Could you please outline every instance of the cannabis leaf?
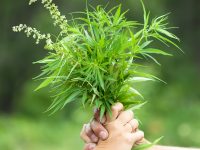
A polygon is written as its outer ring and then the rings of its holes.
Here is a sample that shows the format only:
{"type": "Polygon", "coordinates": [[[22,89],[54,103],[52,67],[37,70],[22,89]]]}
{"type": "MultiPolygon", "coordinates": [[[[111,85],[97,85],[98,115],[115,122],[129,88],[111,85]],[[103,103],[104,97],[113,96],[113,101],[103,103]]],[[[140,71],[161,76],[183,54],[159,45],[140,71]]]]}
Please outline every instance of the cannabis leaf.
{"type": "MultiPolygon", "coordinates": [[[[74,16],[72,20],[68,21],[65,16],[61,15],[56,5],[50,0],[42,0],[43,5],[50,13],[54,25],[59,27],[61,30],[56,39],[52,39],[50,33],[46,34],[41,34],[40,31],[22,24],[12,28],[16,32],[24,31],[28,37],[31,36],[36,39],[36,43],[38,43],[42,40],[46,40],[45,48],[49,50],[47,56],[41,60],[36,62],[42,65],[42,73],[35,79],[42,79],[43,81],[36,90],[49,86],[51,87],[54,100],[51,105],[47,110],[53,113],[64,108],[69,103],[73,101],[80,101],[84,106],[87,105],[94,106],[100,109],[100,115],[103,116],[105,112],[111,112],[111,105],[118,101],[124,104],[126,108],[134,106],[133,108],[137,108],[144,103],[142,94],[138,90],[134,88],[135,82],[142,82],[160,80],[160,79],[154,76],[137,70],[141,65],[137,63],[139,59],[148,58],[152,59],[155,63],[160,64],[154,57],[153,54],[168,56],[172,56],[167,52],[159,48],[153,47],[155,42],[160,42],[168,46],[171,45],[180,49],[174,40],[180,40],[174,34],[170,32],[171,27],[168,27],[168,13],[150,20],[150,13],[146,11],[145,7],[142,1],[141,2],[144,13],[144,22],[140,23],[137,21],[129,21],[125,16],[126,12],[121,11],[121,5],[111,8],[113,9],[108,10],[102,6],[86,8],[86,11],[77,13],[78,17],[74,16]]],[[[38,0],[31,0],[30,4],[37,1],[38,0]]]]}

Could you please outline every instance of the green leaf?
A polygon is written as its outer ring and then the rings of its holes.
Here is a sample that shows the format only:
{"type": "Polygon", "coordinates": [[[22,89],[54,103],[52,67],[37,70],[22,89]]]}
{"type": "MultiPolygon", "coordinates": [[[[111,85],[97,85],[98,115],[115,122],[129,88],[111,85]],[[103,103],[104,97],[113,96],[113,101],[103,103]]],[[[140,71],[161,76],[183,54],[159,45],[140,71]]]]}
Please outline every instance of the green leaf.
{"type": "Polygon", "coordinates": [[[99,96],[99,90],[98,92],[97,88],[93,87],[92,89],[95,94],[99,96]]]}
{"type": "Polygon", "coordinates": [[[172,56],[172,54],[170,54],[158,49],[149,48],[147,49],[143,49],[142,48],[141,53],[154,54],[158,54],[168,56],[172,56]]]}
{"type": "Polygon", "coordinates": [[[168,31],[161,28],[157,29],[157,31],[167,36],[175,39],[179,41],[179,38],[178,38],[173,34],[169,32],[168,31]]]}
{"type": "Polygon", "coordinates": [[[147,41],[143,43],[140,47],[142,49],[143,49],[153,42],[154,41],[147,41]]]}
{"type": "Polygon", "coordinates": [[[135,75],[144,76],[142,77],[152,78],[158,81],[160,81],[166,84],[166,82],[159,78],[153,75],[146,73],[137,71],[133,71],[134,76],[135,75]]]}
{"type": "Polygon", "coordinates": [[[102,104],[102,103],[103,102],[98,99],[96,99],[95,102],[95,107],[99,109],[102,104]]]}
{"type": "Polygon", "coordinates": [[[96,94],[93,94],[90,105],[92,106],[96,97],[96,94]]]}
{"type": "Polygon", "coordinates": [[[114,20],[115,19],[114,21],[116,24],[120,16],[121,12],[121,5],[119,5],[117,10],[114,16],[114,20]]]}
{"type": "Polygon", "coordinates": [[[98,68],[97,72],[98,78],[101,86],[103,90],[105,90],[104,83],[101,73],[100,72],[98,68]]]}
{"type": "Polygon", "coordinates": [[[34,91],[36,91],[40,90],[40,89],[45,87],[52,83],[52,81],[56,78],[54,77],[49,77],[43,81],[34,91]]]}
{"type": "Polygon", "coordinates": [[[152,81],[156,81],[152,78],[142,77],[133,77],[129,79],[128,82],[135,83],[139,82],[152,81]]]}
{"type": "Polygon", "coordinates": [[[135,93],[133,94],[137,95],[143,99],[145,98],[140,94],[140,92],[135,89],[131,87],[129,88],[130,90],[130,92],[135,93]]]}
{"type": "Polygon", "coordinates": [[[146,9],[144,5],[143,0],[140,0],[141,3],[143,8],[143,12],[144,16],[143,16],[145,24],[146,22],[146,18],[147,14],[146,16],[147,12],[146,14],[146,9]]]}
{"type": "Polygon", "coordinates": [[[105,106],[103,105],[101,105],[100,110],[100,119],[101,121],[105,113],[105,106]]]}
{"type": "Polygon", "coordinates": [[[85,91],[82,97],[82,103],[85,108],[86,99],[87,101],[88,98],[87,91],[85,91]]]}
{"type": "Polygon", "coordinates": [[[38,61],[32,63],[35,64],[39,64],[37,63],[41,64],[44,64],[55,61],[55,59],[50,59],[46,58],[38,61]]]}
{"type": "Polygon", "coordinates": [[[150,55],[146,53],[142,53],[143,56],[145,57],[146,56],[154,61],[156,64],[161,65],[155,58],[150,55]]]}
{"type": "Polygon", "coordinates": [[[133,105],[137,105],[141,103],[142,101],[141,100],[133,99],[127,99],[129,100],[124,99],[119,101],[125,106],[127,106],[127,108],[128,108],[133,105]]]}
{"type": "Polygon", "coordinates": [[[134,111],[139,109],[144,106],[147,102],[143,102],[143,103],[132,106],[134,107],[129,108],[127,109],[134,111]]]}
{"type": "Polygon", "coordinates": [[[78,100],[76,98],[80,95],[81,91],[75,91],[68,97],[67,98],[64,103],[62,107],[62,108],[67,104],[75,100],[78,100]]]}
{"type": "MultiPolygon", "coordinates": [[[[106,110],[109,114],[110,118],[112,115],[111,104],[108,102],[113,101],[111,100],[106,100],[105,102],[106,106],[106,110]]],[[[112,103],[113,102],[111,102],[111,103],[112,103]]]]}
{"type": "Polygon", "coordinates": [[[159,40],[162,40],[174,46],[180,50],[182,53],[183,51],[182,50],[176,43],[169,39],[163,36],[159,35],[157,36],[159,37],[153,36],[159,40]]]}
{"type": "MultiPolygon", "coordinates": [[[[146,150],[157,144],[158,144],[159,141],[162,140],[163,137],[159,137],[161,138],[156,139],[154,142],[145,144],[141,144],[135,147],[134,146],[134,150],[146,150]]],[[[133,149],[132,148],[132,150],[133,150],[133,149]]]]}

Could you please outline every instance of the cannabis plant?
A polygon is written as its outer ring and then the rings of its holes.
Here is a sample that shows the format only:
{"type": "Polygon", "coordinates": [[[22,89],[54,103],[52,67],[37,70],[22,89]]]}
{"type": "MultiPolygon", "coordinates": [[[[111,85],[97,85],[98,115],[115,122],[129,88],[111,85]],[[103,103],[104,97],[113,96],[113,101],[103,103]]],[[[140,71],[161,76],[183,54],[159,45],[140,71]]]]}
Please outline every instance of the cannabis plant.
{"type": "MultiPolygon", "coordinates": [[[[159,55],[172,56],[169,53],[153,46],[155,42],[161,42],[167,46],[172,45],[179,48],[173,40],[180,40],[168,30],[172,27],[168,27],[168,14],[160,16],[150,20],[150,13],[146,12],[145,7],[141,0],[141,3],[143,7],[144,17],[144,22],[130,21],[125,16],[127,12],[121,12],[121,5],[113,7],[112,9],[108,10],[102,6],[92,7],[86,7],[86,11],[73,13],[73,18],[68,21],[65,16],[61,15],[56,5],[50,0],[41,0],[44,7],[49,11],[55,26],[60,28],[60,32],[56,37],[49,34],[43,34],[39,31],[24,24],[12,27],[15,32],[19,32],[23,31],[28,37],[33,37],[36,41],[36,45],[42,40],[46,41],[45,47],[48,51],[47,56],[41,60],[34,62],[41,64],[42,73],[35,78],[44,80],[37,88],[36,91],[49,85],[51,88],[51,92],[54,99],[47,111],[53,113],[64,108],[69,103],[73,101],[77,101],[81,102],[83,106],[94,106],[100,110],[100,114],[101,118],[108,111],[111,115],[111,105],[116,102],[122,102],[126,108],[141,105],[143,102],[143,97],[134,87],[135,82],[152,81],[159,80],[159,78],[147,73],[139,71],[142,65],[139,62],[143,59],[152,59],[155,63],[160,64],[154,57],[154,54],[159,55]]],[[[38,1],[36,0],[31,0],[29,4],[38,1]]]]}

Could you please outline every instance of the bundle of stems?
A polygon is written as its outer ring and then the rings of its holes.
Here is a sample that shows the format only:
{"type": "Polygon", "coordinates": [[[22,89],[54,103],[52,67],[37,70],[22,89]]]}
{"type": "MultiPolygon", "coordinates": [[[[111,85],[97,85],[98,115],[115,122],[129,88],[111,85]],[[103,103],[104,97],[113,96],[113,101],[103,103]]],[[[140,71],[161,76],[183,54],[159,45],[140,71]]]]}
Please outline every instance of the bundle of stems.
{"type": "MultiPolygon", "coordinates": [[[[150,13],[146,11],[145,7],[142,1],[141,2],[144,14],[144,22],[132,21],[127,20],[126,15],[127,11],[122,13],[121,6],[122,5],[116,6],[109,10],[100,5],[95,8],[91,6],[84,11],[74,13],[73,18],[68,21],[65,16],[61,15],[56,5],[50,0],[42,0],[42,3],[47,10],[49,10],[54,25],[60,28],[60,32],[56,37],[49,34],[41,34],[41,32],[24,24],[20,24],[19,26],[14,26],[13,29],[16,33],[22,31],[29,37],[30,36],[36,39],[37,44],[42,40],[46,41],[45,47],[48,51],[47,56],[43,59],[36,62],[42,65],[41,69],[42,73],[35,78],[44,80],[37,88],[36,91],[50,85],[54,99],[47,111],[53,113],[63,108],[69,103],[73,101],[80,101],[84,106],[88,105],[99,109],[101,118],[106,112],[111,113],[111,105],[116,102],[120,102],[127,108],[133,107],[135,108],[140,106],[144,101],[142,96],[134,87],[135,83],[138,82],[161,80],[159,78],[141,71],[141,59],[150,59],[159,65],[159,63],[153,55],[159,55],[172,56],[169,53],[153,46],[157,41],[165,44],[167,48],[170,45],[174,46],[180,49],[174,41],[179,39],[169,31],[172,27],[168,27],[168,14],[163,15],[152,19],[150,19],[150,13]]],[[[30,3],[31,4],[38,0],[31,0],[30,3]]]]}

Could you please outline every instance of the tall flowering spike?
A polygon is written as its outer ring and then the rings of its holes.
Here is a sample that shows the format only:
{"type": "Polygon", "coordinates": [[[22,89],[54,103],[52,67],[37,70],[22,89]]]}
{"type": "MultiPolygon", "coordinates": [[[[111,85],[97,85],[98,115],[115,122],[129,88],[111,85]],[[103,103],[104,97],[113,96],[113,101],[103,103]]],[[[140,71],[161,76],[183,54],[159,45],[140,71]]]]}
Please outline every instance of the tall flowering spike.
{"type": "Polygon", "coordinates": [[[31,4],[36,2],[38,0],[30,0],[29,3],[30,6],[31,4]]]}
{"type": "MultiPolygon", "coordinates": [[[[49,10],[51,16],[54,21],[54,25],[57,26],[59,26],[63,33],[67,32],[67,29],[68,25],[66,17],[63,15],[61,15],[60,11],[59,11],[57,6],[51,1],[53,0],[42,0],[41,2],[47,10],[49,10]]],[[[30,5],[38,0],[30,0],[29,2],[29,6],[30,5]]]]}
{"type": "MultiPolygon", "coordinates": [[[[59,11],[57,6],[51,1],[53,0],[42,0],[41,2],[47,10],[49,10],[51,16],[54,21],[54,25],[56,26],[58,25],[62,31],[63,33],[67,32],[68,23],[66,22],[68,22],[65,16],[63,15],[61,15],[60,11],[59,11]]],[[[29,3],[30,6],[31,4],[36,2],[38,0],[30,0],[29,3]]]]}
{"type": "Polygon", "coordinates": [[[52,42],[50,34],[41,34],[40,31],[39,31],[35,28],[29,27],[25,24],[21,24],[17,26],[15,26],[13,27],[13,31],[15,32],[19,32],[24,31],[24,32],[27,36],[28,37],[32,36],[34,40],[35,38],[36,40],[36,44],[40,44],[38,43],[42,40],[46,40],[46,44],[48,45],[52,44],[52,42]]]}

